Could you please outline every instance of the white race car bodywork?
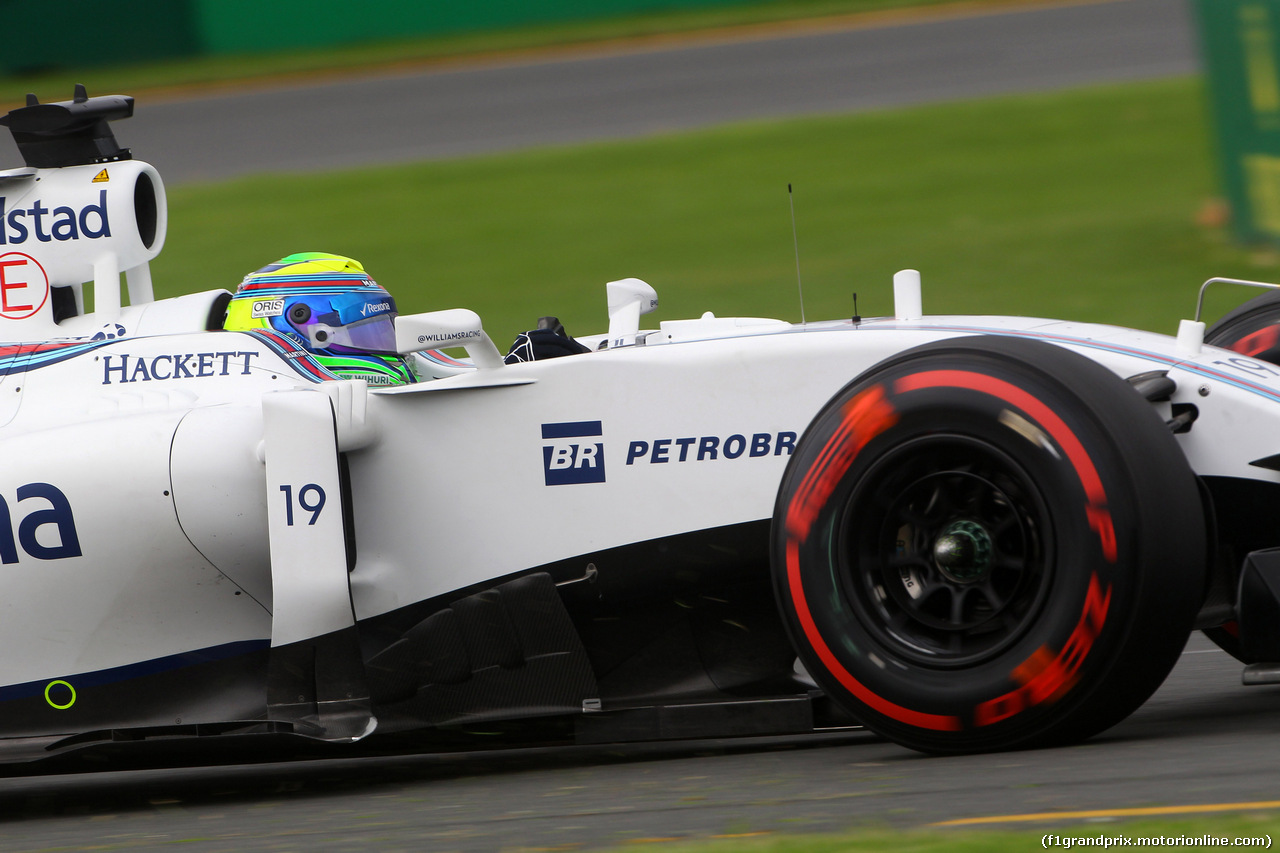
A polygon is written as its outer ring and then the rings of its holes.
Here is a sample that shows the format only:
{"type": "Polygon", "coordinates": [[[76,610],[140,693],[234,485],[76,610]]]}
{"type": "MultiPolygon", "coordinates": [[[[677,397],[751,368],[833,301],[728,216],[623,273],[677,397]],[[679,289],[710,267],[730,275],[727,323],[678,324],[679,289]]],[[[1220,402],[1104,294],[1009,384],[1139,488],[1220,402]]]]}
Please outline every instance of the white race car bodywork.
{"type": "MultiPolygon", "coordinates": [[[[940,338],[981,333],[1049,340],[1097,360],[1121,376],[1166,369],[1210,429],[1179,437],[1197,472],[1280,481],[1280,473],[1247,468],[1247,460],[1271,455],[1278,445],[1265,416],[1280,398],[1280,374],[1270,366],[1215,347],[1185,359],[1171,337],[1110,327],[1016,318],[939,317],[906,323],[890,319],[768,328],[770,332],[614,349],[571,358],[514,365],[391,390],[372,391],[360,381],[309,383],[284,358],[247,334],[224,332],[119,338],[50,366],[6,374],[0,384],[5,429],[0,441],[9,529],[16,564],[4,574],[2,635],[13,653],[0,663],[0,679],[9,687],[94,673],[240,643],[265,642],[273,638],[270,506],[289,502],[283,487],[300,490],[321,478],[305,459],[295,462],[296,480],[263,477],[274,446],[264,425],[263,404],[279,395],[311,397],[353,412],[320,440],[348,451],[359,558],[350,576],[350,601],[357,621],[555,562],[632,543],[756,521],[767,523],[790,452],[816,411],[850,379],[895,352],[940,338]],[[57,491],[35,493],[34,483],[57,491]]],[[[285,427],[281,444],[306,443],[304,430],[285,427]]],[[[288,643],[308,636],[307,619],[287,631],[288,643]]],[[[316,616],[315,634],[336,627],[316,616]]],[[[296,526],[310,513],[295,504],[296,526]]],[[[345,586],[327,590],[344,600],[345,586]]],[[[77,702],[93,700],[86,687],[77,702]]]]}
{"type": "MultiPolygon", "coordinates": [[[[470,311],[396,318],[403,350],[461,341],[474,360],[455,375],[386,390],[330,377],[299,344],[268,333],[213,331],[228,294],[216,292],[152,301],[147,264],[164,243],[164,187],[150,165],[125,160],[0,174],[0,288],[0,526],[0,639],[10,651],[0,663],[0,749],[25,759],[52,745],[95,742],[115,731],[187,726],[250,731],[255,725],[332,740],[470,721],[594,713],[738,692],[768,676],[695,675],[672,664],[672,684],[654,688],[661,665],[630,676],[622,654],[597,652],[592,625],[630,618],[656,600],[696,590],[715,603],[720,588],[768,587],[766,542],[789,462],[816,417],[850,382],[890,358],[923,344],[979,336],[1032,340],[1069,350],[1125,379],[1159,371],[1174,389],[1150,403],[1164,421],[1189,411],[1196,425],[1175,438],[1197,476],[1280,484],[1280,471],[1251,463],[1280,453],[1274,427],[1280,368],[1227,350],[1131,329],[1019,317],[921,317],[919,288],[900,280],[896,318],[791,325],[783,321],[705,316],[640,330],[639,317],[657,306],[651,288],[632,279],[609,286],[609,333],[583,339],[592,353],[504,366],[470,311]],[[518,660],[479,650],[495,618],[525,645],[518,660]],[[461,636],[473,669],[459,674],[432,655],[461,636]],[[76,297],[70,316],[54,318],[58,288],[76,297]],[[95,312],[85,313],[84,283],[94,281],[95,312]],[[120,305],[120,271],[128,271],[128,305],[120,305]]],[[[793,655],[778,625],[729,614],[716,622],[747,630],[789,669],[793,655]]],[[[1050,444],[1041,430],[1010,424],[1007,441],[1050,444]]]]}

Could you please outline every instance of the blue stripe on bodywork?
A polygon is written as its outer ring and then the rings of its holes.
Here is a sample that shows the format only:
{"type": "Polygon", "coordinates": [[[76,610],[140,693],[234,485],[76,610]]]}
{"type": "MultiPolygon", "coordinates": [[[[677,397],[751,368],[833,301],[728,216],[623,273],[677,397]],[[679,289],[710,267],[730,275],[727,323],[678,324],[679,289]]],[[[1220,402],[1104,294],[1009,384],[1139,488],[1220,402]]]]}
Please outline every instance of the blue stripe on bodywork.
{"type": "Polygon", "coordinates": [[[229,659],[269,648],[271,642],[267,639],[240,641],[101,670],[71,675],[56,675],[40,680],[0,687],[0,701],[5,701],[28,698],[41,695],[52,681],[66,681],[77,690],[121,682],[207,663],[229,659]]]}
{"type": "Polygon", "coordinates": [[[543,439],[551,439],[577,437],[602,436],[602,421],[586,421],[584,422],[575,422],[543,424],[541,430],[543,439]]]}
{"type": "Polygon", "coordinates": [[[64,344],[48,344],[44,343],[24,344],[0,348],[0,375],[23,373],[71,359],[85,354],[103,346],[119,342],[114,340],[102,340],[87,342],[71,342],[64,344]]]}

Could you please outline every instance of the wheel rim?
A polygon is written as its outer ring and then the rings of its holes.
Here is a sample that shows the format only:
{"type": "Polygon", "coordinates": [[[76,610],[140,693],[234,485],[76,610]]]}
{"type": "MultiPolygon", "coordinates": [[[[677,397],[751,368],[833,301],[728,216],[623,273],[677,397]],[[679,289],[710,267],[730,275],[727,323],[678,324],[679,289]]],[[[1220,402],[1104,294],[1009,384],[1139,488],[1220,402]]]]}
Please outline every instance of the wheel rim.
{"type": "Polygon", "coordinates": [[[1050,516],[1034,480],[1022,466],[994,444],[968,436],[936,435],[908,442],[880,457],[856,484],[846,505],[836,557],[839,577],[866,630],[882,648],[904,658],[934,667],[971,666],[996,656],[1021,638],[1035,622],[1053,577],[1050,516]]]}

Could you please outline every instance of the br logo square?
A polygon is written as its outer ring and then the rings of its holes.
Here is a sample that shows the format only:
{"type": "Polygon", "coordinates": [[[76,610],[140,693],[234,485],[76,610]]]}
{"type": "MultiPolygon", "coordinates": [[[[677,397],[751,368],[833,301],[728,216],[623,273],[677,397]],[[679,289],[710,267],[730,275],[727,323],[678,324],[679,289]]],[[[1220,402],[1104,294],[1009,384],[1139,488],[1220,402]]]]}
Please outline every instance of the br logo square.
{"type": "Polygon", "coordinates": [[[602,435],[602,424],[598,421],[542,424],[544,473],[546,486],[586,483],[605,483],[605,475],[603,442],[598,440],[602,435]]]}

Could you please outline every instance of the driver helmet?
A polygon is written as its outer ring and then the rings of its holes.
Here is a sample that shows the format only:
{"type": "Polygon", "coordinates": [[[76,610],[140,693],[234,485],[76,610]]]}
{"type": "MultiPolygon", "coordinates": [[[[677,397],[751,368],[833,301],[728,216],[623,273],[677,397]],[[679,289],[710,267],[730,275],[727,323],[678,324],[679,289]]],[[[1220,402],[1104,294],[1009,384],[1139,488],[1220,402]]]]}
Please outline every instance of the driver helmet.
{"type": "Polygon", "coordinates": [[[394,298],[366,273],[360,261],[329,253],[297,253],[247,274],[228,305],[224,328],[233,331],[268,330],[285,335],[311,353],[325,367],[342,378],[360,378],[375,386],[400,385],[417,381],[409,362],[396,352],[394,322],[397,312],[394,298]]]}

